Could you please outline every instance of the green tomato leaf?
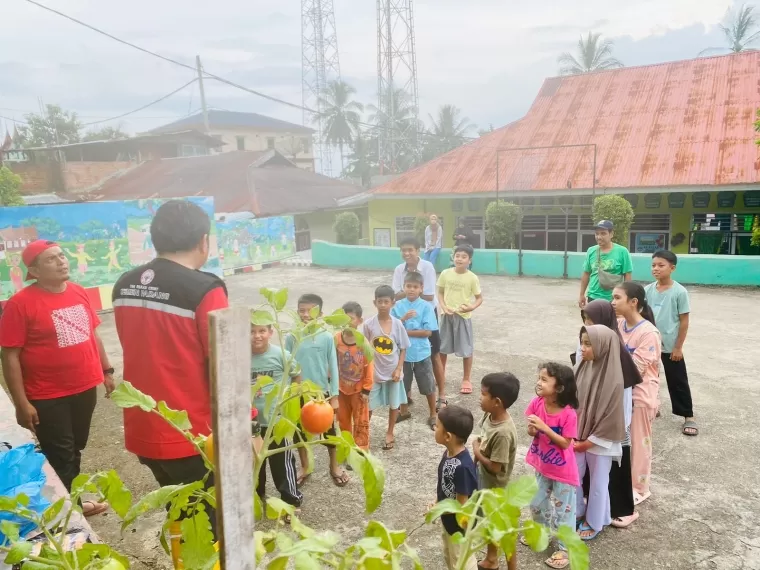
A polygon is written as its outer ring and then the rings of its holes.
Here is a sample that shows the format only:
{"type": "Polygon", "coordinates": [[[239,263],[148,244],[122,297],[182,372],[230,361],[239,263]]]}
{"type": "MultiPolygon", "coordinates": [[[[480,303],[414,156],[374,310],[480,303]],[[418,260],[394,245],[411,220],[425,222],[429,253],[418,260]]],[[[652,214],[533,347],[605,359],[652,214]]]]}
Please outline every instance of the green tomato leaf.
{"type": "Polygon", "coordinates": [[[285,308],[288,300],[288,288],[282,288],[276,292],[273,296],[272,302],[276,310],[280,311],[285,308]]]}
{"type": "Polygon", "coordinates": [[[588,570],[589,566],[589,556],[588,547],[580,537],[575,530],[568,526],[564,525],[558,529],[556,534],[557,538],[567,549],[571,567],[574,570],[588,570]]]}
{"type": "Polygon", "coordinates": [[[130,509],[132,502],[132,493],[127,489],[115,470],[110,470],[103,476],[96,478],[95,483],[103,497],[106,499],[112,509],[116,513],[123,519],[130,509]]]}
{"type": "Polygon", "coordinates": [[[506,502],[518,508],[522,508],[526,507],[530,504],[538,490],[538,485],[535,476],[525,475],[514,481],[509,483],[506,489],[506,502]]]}
{"type": "Polygon", "coordinates": [[[295,514],[295,507],[275,497],[271,497],[266,500],[266,516],[271,520],[275,520],[281,518],[284,514],[291,515],[295,514]]]}
{"type": "Polygon", "coordinates": [[[291,439],[296,431],[298,426],[285,417],[281,417],[277,422],[274,427],[272,434],[274,440],[278,445],[285,439],[291,439]]]}
{"type": "Polygon", "coordinates": [[[498,543],[501,548],[505,553],[506,557],[510,557],[515,554],[517,545],[517,532],[510,532],[502,535],[498,543]]]}
{"type": "Polygon", "coordinates": [[[192,427],[187,411],[181,410],[174,410],[168,407],[165,401],[159,401],[157,405],[157,411],[164,419],[180,431],[189,431],[192,427]]]}
{"type": "Polygon", "coordinates": [[[269,288],[264,287],[259,290],[260,293],[268,303],[272,303],[274,298],[275,293],[276,295],[276,290],[269,288]]]}
{"type": "Polygon", "coordinates": [[[524,529],[524,534],[527,544],[536,552],[543,552],[548,547],[550,536],[547,528],[531,520],[528,520],[523,523],[524,529]]]}
{"type": "Polygon", "coordinates": [[[38,562],[34,561],[25,561],[21,566],[21,570],[50,570],[55,567],[48,564],[38,562]]]}
{"type": "MultiPolygon", "coordinates": [[[[20,539],[19,528],[20,528],[19,524],[4,519],[0,521],[0,533],[2,533],[10,543],[14,543],[20,539]]],[[[7,510],[0,507],[0,511],[7,510]]]]}
{"type": "Polygon", "coordinates": [[[156,406],[156,401],[150,396],[139,391],[128,381],[122,381],[112,393],[110,398],[113,403],[122,408],[129,408],[138,407],[146,412],[152,411],[156,406]]]}
{"type": "MultiPolygon", "coordinates": [[[[257,521],[262,519],[264,515],[264,511],[262,501],[259,495],[254,491],[254,519],[257,521]]],[[[266,467],[267,466],[262,466],[262,469],[266,467]]]]}
{"type": "Polygon", "coordinates": [[[42,514],[42,521],[45,526],[49,525],[52,522],[58,517],[65,504],[65,499],[61,498],[48,507],[42,514]]]}
{"type": "Polygon", "coordinates": [[[251,314],[251,324],[258,326],[270,326],[274,324],[275,320],[273,316],[269,311],[265,310],[254,310],[251,314]]]}
{"type": "Polygon", "coordinates": [[[317,304],[310,309],[309,314],[312,319],[316,319],[320,316],[321,312],[321,309],[317,304]]]}
{"type": "Polygon", "coordinates": [[[301,383],[301,393],[307,401],[315,399],[316,397],[320,397],[324,395],[324,390],[318,385],[312,381],[308,379],[304,379],[301,383]]]}
{"type": "Polygon", "coordinates": [[[185,568],[204,568],[207,564],[216,554],[214,546],[214,537],[211,531],[211,526],[208,515],[205,511],[197,510],[192,518],[181,520],[181,528],[183,540],[180,546],[181,557],[185,568]]]}
{"type": "Polygon", "coordinates": [[[385,472],[380,460],[368,453],[363,453],[365,460],[363,468],[361,472],[363,479],[366,503],[366,513],[372,513],[381,505],[385,479],[385,472]]]}
{"type": "Polygon", "coordinates": [[[301,386],[291,384],[288,388],[285,394],[285,400],[281,408],[283,417],[290,421],[292,424],[297,425],[301,416],[301,409],[300,398],[296,397],[300,394],[301,386]]]}
{"type": "Polygon", "coordinates": [[[30,555],[33,549],[33,545],[29,542],[23,541],[17,541],[11,546],[5,558],[4,562],[10,566],[20,563],[30,555]]]}
{"type": "Polygon", "coordinates": [[[323,319],[326,324],[337,328],[344,327],[351,323],[351,317],[346,314],[341,308],[331,315],[326,315],[323,319]]]}
{"type": "Polygon", "coordinates": [[[305,552],[301,552],[295,556],[295,570],[321,570],[322,567],[316,559],[315,559],[309,554],[305,552]]]}
{"type": "Polygon", "coordinates": [[[465,514],[465,509],[459,502],[454,499],[445,499],[436,503],[428,512],[425,517],[425,521],[428,525],[444,514],[465,514]]]}
{"type": "Polygon", "coordinates": [[[365,534],[366,537],[371,537],[380,539],[380,544],[385,550],[390,551],[396,550],[399,546],[403,544],[406,539],[406,531],[392,531],[379,521],[369,521],[365,534]]]}
{"type": "MultiPolygon", "coordinates": [[[[268,418],[270,421],[274,419],[272,416],[274,407],[276,403],[276,399],[278,398],[278,389],[274,389],[265,395],[264,414],[264,418],[268,418]]],[[[264,421],[262,418],[258,421],[264,421]]]]}
{"type": "Polygon", "coordinates": [[[191,498],[195,494],[197,490],[202,489],[204,484],[201,480],[182,487],[172,494],[169,504],[170,504],[168,518],[172,521],[176,521],[180,519],[183,511],[188,505],[191,498]]]}
{"type": "Polygon", "coordinates": [[[284,570],[287,568],[287,564],[290,557],[279,557],[272,560],[267,566],[267,570],[284,570]]]}
{"type": "Polygon", "coordinates": [[[291,515],[291,529],[297,534],[303,538],[309,538],[315,535],[315,531],[301,522],[299,518],[295,515],[291,515]]]}
{"type": "Polygon", "coordinates": [[[402,552],[404,556],[412,561],[414,566],[414,570],[424,570],[421,560],[417,551],[413,548],[405,544],[402,549],[402,552]]]}
{"type": "Polygon", "coordinates": [[[167,504],[182,491],[194,491],[202,488],[203,483],[199,481],[186,485],[172,485],[159,488],[145,495],[136,503],[131,507],[124,518],[122,525],[122,532],[131,524],[139,517],[149,512],[162,508],[167,504]]]}
{"type": "Polygon", "coordinates": [[[293,541],[288,535],[283,532],[277,532],[275,539],[276,547],[282,552],[287,551],[293,547],[293,541]]]}

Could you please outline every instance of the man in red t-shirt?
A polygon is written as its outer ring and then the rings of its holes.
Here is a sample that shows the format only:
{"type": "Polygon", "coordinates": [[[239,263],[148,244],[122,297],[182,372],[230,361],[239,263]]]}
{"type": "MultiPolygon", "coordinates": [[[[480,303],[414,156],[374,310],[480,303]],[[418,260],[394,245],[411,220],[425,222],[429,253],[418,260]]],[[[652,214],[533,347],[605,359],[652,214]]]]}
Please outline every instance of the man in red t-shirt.
{"type": "MultiPolygon", "coordinates": [[[[69,282],[69,263],[61,248],[53,241],[35,240],[22,251],[22,260],[28,270],[27,279],[36,282],[16,293],[6,304],[0,322],[0,345],[2,349],[2,370],[15,406],[18,424],[36,434],[42,451],[68,490],[80,470],[81,452],[86,446],[97,396],[95,387],[104,383],[107,398],[114,389],[113,371],[101,340],[95,330],[101,322],[92,307],[86,292],[80,285],[69,282]]],[[[85,501],[82,506],[85,515],[90,516],[106,510],[107,504],[85,501]]]]}
{"type": "MultiPolygon", "coordinates": [[[[160,206],[151,224],[151,238],[157,254],[156,259],[124,274],[113,287],[113,302],[116,326],[123,350],[125,379],[157,401],[165,401],[170,408],[187,411],[194,434],[209,434],[212,425],[208,368],[208,312],[228,307],[226,287],[216,275],[200,271],[209,256],[210,219],[201,208],[189,201],[171,200],[160,206]]],[[[207,471],[202,458],[184,436],[157,415],[132,408],[124,410],[125,447],[137,456],[140,462],[149,467],[160,486],[191,483],[202,479],[207,471]]],[[[213,476],[207,482],[213,486],[213,476]]]]}

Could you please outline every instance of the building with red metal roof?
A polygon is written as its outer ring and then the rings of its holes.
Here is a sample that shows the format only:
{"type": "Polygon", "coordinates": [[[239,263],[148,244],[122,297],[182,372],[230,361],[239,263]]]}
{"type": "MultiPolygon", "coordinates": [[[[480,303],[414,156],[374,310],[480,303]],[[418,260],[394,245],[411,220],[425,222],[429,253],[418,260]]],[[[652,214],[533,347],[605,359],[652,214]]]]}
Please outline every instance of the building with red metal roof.
{"type": "Polygon", "coordinates": [[[593,224],[589,214],[592,196],[607,193],[623,194],[632,204],[637,214],[631,234],[631,251],[645,252],[665,246],[679,253],[760,253],[749,245],[749,231],[760,211],[760,155],[754,123],[760,103],[760,52],[750,52],[546,79],[527,114],[523,118],[407,172],[363,195],[369,202],[370,230],[391,231],[392,243],[412,232],[416,214],[435,213],[444,218],[448,245],[457,220],[461,217],[481,238],[481,246],[485,246],[484,213],[487,203],[499,197],[516,201],[524,207],[523,248],[558,250],[564,248],[565,216],[561,207],[569,208],[570,251],[581,251],[593,243],[593,224]]]}

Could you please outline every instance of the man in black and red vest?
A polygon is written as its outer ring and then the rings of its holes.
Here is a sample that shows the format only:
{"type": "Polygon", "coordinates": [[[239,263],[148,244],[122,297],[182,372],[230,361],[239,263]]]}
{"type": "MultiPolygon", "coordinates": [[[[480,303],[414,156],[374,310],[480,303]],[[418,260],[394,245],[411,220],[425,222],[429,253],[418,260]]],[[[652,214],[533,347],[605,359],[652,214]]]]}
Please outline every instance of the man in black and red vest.
{"type": "MultiPolygon", "coordinates": [[[[157,210],[150,227],[150,235],[157,254],[156,259],[124,274],[113,287],[113,302],[116,326],[123,350],[124,379],[157,401],[164,400],[170,408],[188,411],[193,433],[207,435],[212,425],[208,368],[209,343],[208,312],[228,307],[227,292],[223,281],[215,275],[200,271],[209,257],[210,218],[200,207],[188,201],[173,200],[165,203],[157,210]]],[[[160,486],[191,483],[202,479],[207,471],[202,458],[193,445],[158,415],[132,408],[124,410],[125,447],[137,456],[140,462],[149,467],[160,486]]],[[[213,476],[207,484],[213,485],[213,476]]],[[[209,513],[213,525],[213,514],[209,513]]]]}

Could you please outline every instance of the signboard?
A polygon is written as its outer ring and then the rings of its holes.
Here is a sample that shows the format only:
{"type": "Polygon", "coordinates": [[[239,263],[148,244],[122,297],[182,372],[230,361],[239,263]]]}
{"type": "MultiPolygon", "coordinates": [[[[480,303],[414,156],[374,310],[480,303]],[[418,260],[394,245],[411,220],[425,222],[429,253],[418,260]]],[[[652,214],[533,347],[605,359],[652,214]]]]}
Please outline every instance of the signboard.
{"type": "Polygon", "coordinates": [[[637,253],[655,253],[654,252],[665,248],[666,238],[666,234],[660,233],[636,233],[635,236],[634,252],[637,253]]]}
{"type": "Polygon", "coordinates": [[[729,208],[734,207],[736,199],[736,192],[730,191],[724,191],[717,194],[717,203],[718,207],[724,208],[729,208]]]}
{"type": "Polygon", "coordinates": [[[668,204],[670,208],[683,208],[685,203],[686,196],[685,193],[677,192],[675,193],[670,193],[668,196],[668,204]]]}
{"type": "Polygon", "coordinates": [[[760,207],[760,191],[745,191],[743,198],[744,206],[747,207],[754,207],[752,208],[760,207]]]}
{"type": "Polygon", "coordinates": [[[692,194],[692,204],[694,208],[708,208],[710,201],[710,192],[696,192],[692,194]]]}
{"type": "Polygon", "coordinates": [[[633,208],[636,208],[638,204],[639,195],[635,194],[624,194],[623,196],[630,204],[633,208]]]}
{"type": "Polygon", "coordinates": [[[644,203],[646,208],[654,209],[660,207],[661,201],[661,194],[646,194],[644,197],[644,203]]]}

